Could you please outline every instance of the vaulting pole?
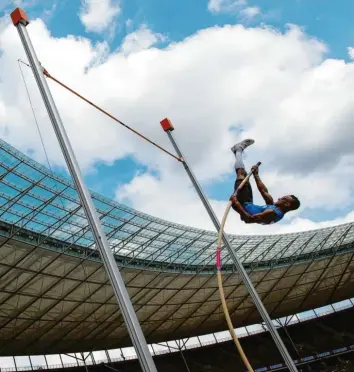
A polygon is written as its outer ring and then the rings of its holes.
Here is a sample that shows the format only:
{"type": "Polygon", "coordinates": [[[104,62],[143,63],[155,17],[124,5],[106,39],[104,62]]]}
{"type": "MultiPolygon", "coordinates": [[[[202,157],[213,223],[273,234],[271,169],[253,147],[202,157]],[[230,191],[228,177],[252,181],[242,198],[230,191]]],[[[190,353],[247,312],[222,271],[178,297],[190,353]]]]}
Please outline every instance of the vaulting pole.
{"type": "Polygon", "coordinates": [[[90,194],[85,184],[78,164],[58,111],[48,86],[26,28],[29,23],[26,13],[21,8],[16,8],[11,14],[12,21],[17,29],[31,67],[59,143],[76,187],[91,230],[94,236],[96,245],[99,250],[107,273],[119,305],[130,336],[138,357],[141,367],[144,372],[157,372],[156,368],[130,299],[123,280],[106,237],[99,219],[90,194]]]}
{"type": "Polygon", "coordinates": [[[217,217],[203,191],[181,151],[172,133],[174,128],[169,119],[166,118],[160,122],[163,129],[167,134],[177,154],[182,160],[183,165],[204,206],[208,213],[217,231],[217,232],[222,231],[222,237],[223,241],[234,264],[242,280],[253,300],[261,316],[266,324],[271,335],[290,372],[298,372],[298,371],[290,355],[287,350],[274,325],[261,300],[243,266],[232,247],[226,233],[221,230],[221,226],[217,217]]]}

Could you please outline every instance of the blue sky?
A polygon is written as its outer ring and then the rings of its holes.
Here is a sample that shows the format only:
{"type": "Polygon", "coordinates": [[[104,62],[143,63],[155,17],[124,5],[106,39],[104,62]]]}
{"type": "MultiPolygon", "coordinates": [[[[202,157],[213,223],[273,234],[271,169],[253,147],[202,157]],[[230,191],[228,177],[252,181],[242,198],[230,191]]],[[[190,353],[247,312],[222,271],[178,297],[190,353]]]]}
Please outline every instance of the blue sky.
{"type": "MultiPolygon", "coordinates": [[[[354,30],[352,19],[354,12],[354,3],[348,0],[342,0],[339,6],[333,2],[316,0],[312,1],[296,0],[291,1],[275,0],[271,1],[253,0],[234,8],[230,7],[237,0],[220,0],[229,6],[225,11],[213,12],[208,9],[208,0],[171,0],[167,1],[157,0],[111,0],[111,6],[117,5],[121,9],[115,20],[114,30],[108,28],[105,32],[88,31],[80,18],[80,12],[82,8],[82,0],[64,0],[58,1],[26,0],[21,3],[31,19],[42,18],[54,38],[63,38],[72,35],[88,38],[93,44],[104,41],[108,43],[111,52],[118,49],[127,35],[135,31],[144,23],[152,32],[164,34],[166,39],[156,46],[162,49],[172,42],[179,42],[203,29],[215,26],[242,24],[246,27],[254,27],[265,24],[284,31],[288,24],[295,24],[303,28],[306,33],[323,41],[329,49],[326,57],[350,61],[347,48],[354,45],[354,30]],[[246,19],[241,16],[241,11],[246,8],[259,9],[260,13],[251,19],[246,19]]],[[[102,162],[96,163],[94,171],[86,174],[86,179],[90,188],[114,199],[118,187],[131,181],[137,174],[147,172],[148,167],[139,163],[134,157],[126,157],[109,164],[102,162]]],[[[232,172],[221,179],[210,180],[203,183],[209,198],[226,200],[233,185],[234,177],[232,172]]],[[[309,204],[302,207],[301,215],[316,222],[324,220],[323,208],[312,208],[309,204]]],[[[339,206],[326,212],[326,219],[332,219],[348,214],[354,205],[339,206]]],[[[4,16],[14,8],[7,3],[0,0],[0,16],[4,16]]],[[[132,204],[127,199],[126,204],[132,204]]],[[[186,177],[185,182],[189,182],[186,177]]]]}
{"type": "MultiPolygon", "coordinates": [[[[280,0],[266,1],[262,0],[256,1],[252,0],[248,1],[248,6],[258,6],[266,17],[257,17],[251,22],[243,22],[237,14],[227,12],[213,15],[207,8],[207,0],[171,0],[167,1],[155,0],[130,0],[128,1],[119,1],[122,11],[116,36],[110,42],[112,49],[118,47],[122,39],[131,30],[124,25],[124,21],[131,19],[135,25],[146,24],[154,31],[167,34],[170,40],[179,41],[201,29],[218,25],[243,23],[247,26],[260,24],[264,22],[268,25],[272,25],[282,30],[289,23],[296,24],[305,28],[306,32],[323,40],[330,46],[330,55],[336,58],[349,58],[346,49],[348,45],[354,45],[354,31],[352,21],[352,15],[354,11],[354,3],[349,0],[342,0],[339,5],[334,2],[326,0],[316,0],[312,1],[298,0],[286,1],[280,0]]],[[[38,1],[35,6],[26,8],[30,17],[43,17],[43,9],[51,9],[52,4],[56,4],[56,8],[48,19],[47,24],[53,35],[59,37],[64,37],[69,34],[82,35],[93,40],[100,40],[105,39],[105,35],[98,35],[94,33],[87,33],[78,16],[81,6],[81,0],[63,0],[59,1],[38,1]]]]}

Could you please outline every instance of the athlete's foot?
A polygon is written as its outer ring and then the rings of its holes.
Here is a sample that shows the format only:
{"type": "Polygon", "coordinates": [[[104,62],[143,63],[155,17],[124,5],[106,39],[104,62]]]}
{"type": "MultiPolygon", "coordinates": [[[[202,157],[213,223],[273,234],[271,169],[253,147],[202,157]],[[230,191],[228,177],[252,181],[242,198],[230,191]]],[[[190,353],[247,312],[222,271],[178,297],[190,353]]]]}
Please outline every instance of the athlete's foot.
{"type": "Polygon", "coordinates": [[[252,139],[246,139],[234,145],[231,149],[231,151],[235,154],[238,149],[242,151],[243,151],[248,147],[253,144],[254,144],[255,141],[252,139]]]}

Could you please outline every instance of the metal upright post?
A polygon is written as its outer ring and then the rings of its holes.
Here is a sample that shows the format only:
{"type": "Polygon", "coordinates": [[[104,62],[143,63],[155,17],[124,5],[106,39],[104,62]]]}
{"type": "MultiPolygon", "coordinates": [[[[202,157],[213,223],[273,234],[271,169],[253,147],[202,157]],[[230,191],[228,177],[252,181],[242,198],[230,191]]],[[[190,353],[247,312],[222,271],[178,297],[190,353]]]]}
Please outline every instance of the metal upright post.
{"type": "Polygon", "coordinates": [[[21,8],[16,8],[11,14],[12,20],[17,29],[30,64],[45,105],[64,156],[68,167],[74,181],[90,227],[94,236],[96,245],[100,252],[102,259],[120,308],[143,371],[146,372],[157,372],[154,362],[150,353],[145,339],[121,275],[100,222],[90,194],[85,184],[78,164],[64,127],[40,65],[26,28],[29,22],[26,14],[21,8]]]}
{"type": "MultiPolygon", "coordinates": [[[[272,337],[286,364],[290,371],[294,372],[298,371],[293,361],[277,331],[254,287],[242,264],[233,249],[225,232],[223,232],[223,240],[231,258],[239,273],[243,282],[252,298],[259,312],[267,326],[272,337]]],[[[172,133],[174,127],[168,118],[161,121],[161,126],[167,134],[174,148],[181,159],[185,169],[202,202],[210,217],[217,231],[219,231],[221,227],[218,219],[210,204],[196,178],[189,166],[178,145],[172,133]]]]}

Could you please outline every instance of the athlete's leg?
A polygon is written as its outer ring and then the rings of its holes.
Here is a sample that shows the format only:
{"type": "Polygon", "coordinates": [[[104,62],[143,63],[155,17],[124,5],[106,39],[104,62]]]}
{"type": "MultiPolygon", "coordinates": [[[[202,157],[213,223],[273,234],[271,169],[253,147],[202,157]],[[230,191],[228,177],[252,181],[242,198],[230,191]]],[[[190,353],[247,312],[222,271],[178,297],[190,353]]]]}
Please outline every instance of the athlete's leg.
{"type": "Polygon", "coordinates": [[[235,156],[235,163],[234,168],[236,172],[237,178],[238,179],[244,179],[247,175],[243,161],[243,151],[248,147],[254,143],[254,140],[250,139],[246,139],[241,142],[234,145],[231,149],[235,156]]]}
{"type": "Polygon", "coordinates": [[[237,179],[243,180],[247,175],[243,161],[243,149],[242,151],[239,147],[235,152],[235,161],[234,168],[236,173],[237,179]]]}
{"type": "MultiPolygon", "coordinates": [[[[234,191],[236,191],[238,187],[247,175],[243,161],[243,152],[246,148],[254,143],[254,140],[250,139],[247,139],[233,146],[231,149],[235,156],[235,162],[234,167],[237,176],[234,187],[234,191]]],[[[241,204],[248,202],[253,202],[253,194],[251,186],[249,182],[247,182],[240,191],[237,196],[241,204]]]]}

